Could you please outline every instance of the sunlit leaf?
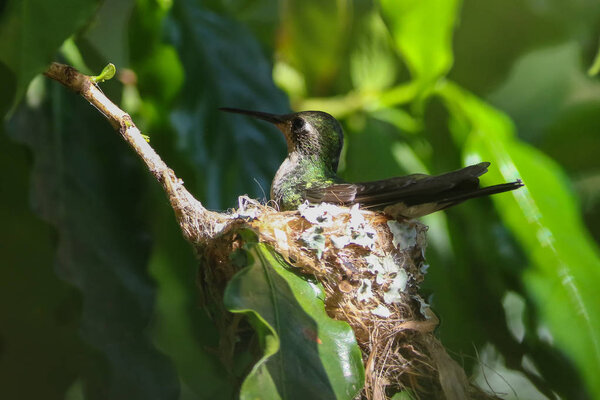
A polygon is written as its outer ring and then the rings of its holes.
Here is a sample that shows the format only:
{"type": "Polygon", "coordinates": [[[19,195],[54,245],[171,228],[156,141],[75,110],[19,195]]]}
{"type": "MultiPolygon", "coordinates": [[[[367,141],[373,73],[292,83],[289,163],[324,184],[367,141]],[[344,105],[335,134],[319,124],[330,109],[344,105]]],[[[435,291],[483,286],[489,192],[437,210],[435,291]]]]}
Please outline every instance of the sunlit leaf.
{"type": "Polygon", "coordinates": [[[357,34],[356,43],[353,47],[352,53],[350,57],[350,70],[353,86],[358,89],[364,91],[371,91],[380,90],[388,87],[393,84],[398,73],[398,65],[393,48],[393,44],[386,27],[380,17],[379,13],[373,12],[362,20],[362,28],[357,34]]]}
{"type": "Polygon", "coordinates": [[[278,51],[287,63],[303,74],[310,92],[319,95],[326,93],[331,87],[342,67],[338,61],[344,57],[346,50],[346,42],[349,38],[352,20],[354,15],[353,2],[324,2],[320,0],[294,0],[286,2],[282,10],[281,39],[278,45],[278,51]]]}
{"type": "Polygon", "coordinates": [[[588,75],[593,76],[597,75],[600,71],[600,47],[599,47],[595,58],[594,59],[593,63],[590,67],[588,71],[588,75]]]}
{"type": "Polygon", "coordinates": [[[454,85],[448,84],[440,88],[440,94],[446,102],[455,122],[453,126],[456,140],[465,143],[464,155],[466,164],[482,160],[490,161],[493,167],[482,179],[484,185],[521,178],[526,186],[522,189],[493,197],[499,211],[508,226],[523,246],[532,265],[524,272],[523,282],[534,299],[556,342],[577,365],[587,382],[589,390],[596,397],[600,395],[600,385],[596,373],[600,368],[600,302],[598,302],[597,289],[600,284],[600,260],[597,249],[582,224],[578,205],[567,184],[566,176],[560,167],[544,154],[517,139],[514,134],[514,128],[506,116],[454,85]]]}
{"type": "MultiPolygon", "coordinates": [[[[133,109],[125,108],[126,112],[134,113],[132,117],[143,131],[152,135],[159,134],[165,138],[174,139],[173,130],[170,121],[170,113],[184,82],[184,72],[176,50],[171,44],[166,43],[164,33],[167,22],[168,8],[162,3],[152,0],[137,0],[131,18],[128,23],[130,59],[130,67],[135,74],[129,74],[131,78],[124,89],[122,106],[133,106],[133,109]]],[[[172,167],[177,167],[178,174],[185,174],[180,165],[175,164],[175,160],[184,162],[188,161],[180,154],[171,155],[165,153],[171,148],[164,146],[154,138],[153,146],[168,160],[172,167]]],[[[188,189],[194,189],[191,184],[188,189]]]]}
{"type": "Polygon", "coordinates": [[[240,398],[245,399],[263,398],[302,399],[316,398],[339,399],[353,399],[363,385],[364,373],[360,352],[351,329],[345,322],[332,320],[325,312],[323,300],[324,293],[322,287],[295,274],[289,270],[290,266],[270,248],[263,244],[255,244],[249,251],[251,264],[233,277],[225,291],[225,304],[231,312],[246,314],[257,333],[263,354],[243,383],[240,398]]]}
{"type": "Polygon", "coordinates": [[[521,138],[531,143],[555,160],[562,166],[573,181],[581,180],[582,184],[575,184],[576,194],[581,198],[585,224],[597,241],[600,237],[600,197],[592,195],[595,191],[592,178],[598,171],[598,163],[596,159],[600,145],[598,138],[598,126],[600,126],[600,81],[586,75],[582,52],[579,43],[570,41],[530,52],[517,61],[506,81],[487,97],[492,104],[506,112],[513,120],[521,138]]]}
{"type": "Polygon", "coordinates": [[[414,79],[419,81],[423,84],[429,84],[445,74],[451,66],[453,61],[452,48],[452,34],[457,16],[457,11],[460,5],[460,0],[380,0],[382,13],[384,20],[388,26],[398,49],[401,53],[414,79]]]}

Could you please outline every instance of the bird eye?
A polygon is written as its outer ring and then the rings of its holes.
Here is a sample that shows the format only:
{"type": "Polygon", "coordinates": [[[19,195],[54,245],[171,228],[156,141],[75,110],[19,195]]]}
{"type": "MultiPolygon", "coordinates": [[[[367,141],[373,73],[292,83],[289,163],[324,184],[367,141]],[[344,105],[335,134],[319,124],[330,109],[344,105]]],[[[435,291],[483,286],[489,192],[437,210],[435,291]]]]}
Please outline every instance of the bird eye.
{"type": "Polygon", "coordinates": [[[299,118],[294,118],[292,121],[292,128],[294,131],[298,131],[302,130],[305,124],[304,120],[303,119],[298,117],[299,118]]]}

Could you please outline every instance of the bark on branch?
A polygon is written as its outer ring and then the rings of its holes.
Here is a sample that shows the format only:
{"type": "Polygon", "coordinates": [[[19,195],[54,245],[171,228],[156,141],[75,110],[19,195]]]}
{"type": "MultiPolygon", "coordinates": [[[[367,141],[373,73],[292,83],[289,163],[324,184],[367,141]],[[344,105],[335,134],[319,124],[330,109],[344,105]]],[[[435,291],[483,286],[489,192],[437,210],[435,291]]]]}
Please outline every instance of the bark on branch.
{"type": "Polygon", "coordinates": [[[218,224],[224,220],[226,216],[208,210],[188,192],[183,183],[165,163],[148,143],[129,115],[110,100],[90,77],[81,73],[71,66],[53,62],[45,73],[46,76],[59,82],[82,96],[100,112],[121,135],[143,161],[152,175],[159,181],[168,197],[177,219],[187,240],[193,243],[198,244],[205,242],[216,233],[218,224]]]}

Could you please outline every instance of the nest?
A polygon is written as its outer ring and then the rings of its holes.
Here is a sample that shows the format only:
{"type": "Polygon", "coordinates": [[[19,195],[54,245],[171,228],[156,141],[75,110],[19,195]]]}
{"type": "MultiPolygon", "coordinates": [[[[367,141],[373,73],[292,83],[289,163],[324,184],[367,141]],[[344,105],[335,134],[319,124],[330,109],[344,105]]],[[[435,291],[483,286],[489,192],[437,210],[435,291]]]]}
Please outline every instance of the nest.
{"type": "MultiPolygon", "coordinates": [[[[495,399],[495,397],[470,384],[463,369],[449,356],[433,333],[439,321],[418,291],[428,266],[424,257],[427,227],[416,220],[396,221],[380,213],[326,204],[301,206],[297,212],[280,212],[243,197],[238,210],[232,212],[227,220],[222,222],[222,231],[197,249],[208,267],[201,269],[200,282],[208,302],[213,305],[221,303],[223,289],[237,270],[230,260],[230,253],[243,244],[238,231],[249,228],[256,232],[260,241],[268,243],[290,263],[304,273],[313,275],[323,284],[326,293],[325,308],[330,317],[350,323],[362,352],[365,369],[365,386],[359,397],[371,400],[382,400],[399,391],[409,389],[417,399],[495,399]]],[[[226,348],[233,342],[239,320],[221,308],[216,310],[218,326],[222,333],[222,354],[227,365],[232,359],[226,348]]]]}

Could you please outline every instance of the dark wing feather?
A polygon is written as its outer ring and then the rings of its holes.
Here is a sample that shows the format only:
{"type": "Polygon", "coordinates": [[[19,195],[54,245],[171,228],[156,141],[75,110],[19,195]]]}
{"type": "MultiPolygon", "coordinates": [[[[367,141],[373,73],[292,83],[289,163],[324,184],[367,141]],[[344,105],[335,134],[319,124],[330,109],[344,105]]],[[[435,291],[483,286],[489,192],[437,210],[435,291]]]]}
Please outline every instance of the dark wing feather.
{"type": "Polygon", "coordinates": [[[345,183],[336,184],[325,187],[306,190],[306,199],[312,202],[329,202],[347,205],[359,203],[363,208],[380,209],[399,203],[403,203],[408,207],[423,204],[434,203],[438,205],[437,209],[442,209],[461,202],[470,198],[483,196],[515,189],[522,186],[521,181],[492,186],[485,188],[479,188],[479,181],[478,177],[487,172],[489,162],[483,162],[462,169],[435,176],[416,174],[377,181],[363,182],[355,184],[345,183]]]}
{"type": "Polygon", "coordinates": [[[306,199],[314,203],[325,202],[336,203],[348,205],[358,203],[365,205],[367,200],[371,203],[379,200],[387,196],[392,192],[409,188],[418,180],[428,176],[423,174],[415,174],[384,180],[356,183],[340,183],[324,187],[308,189],[306,191],[306,199]]]}

